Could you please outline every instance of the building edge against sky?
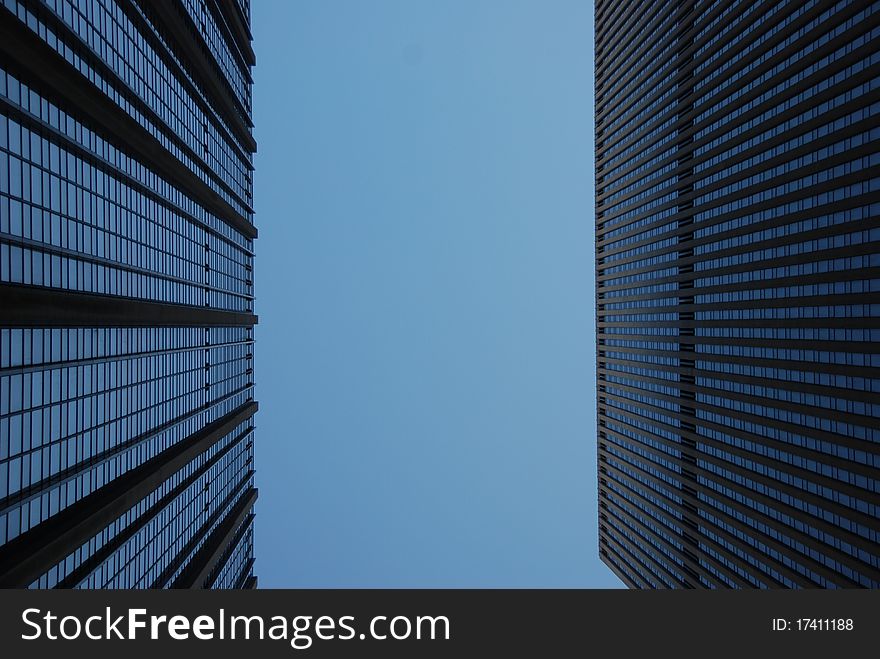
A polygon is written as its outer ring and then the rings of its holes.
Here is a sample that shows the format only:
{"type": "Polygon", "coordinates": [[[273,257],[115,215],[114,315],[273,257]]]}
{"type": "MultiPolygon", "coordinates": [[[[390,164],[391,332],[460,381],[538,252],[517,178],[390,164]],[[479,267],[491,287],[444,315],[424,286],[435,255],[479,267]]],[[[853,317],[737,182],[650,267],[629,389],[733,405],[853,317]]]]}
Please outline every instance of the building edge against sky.
{"type": "Polygon", "coordinates": [[[630,587],[880,587],[880,396],[880,147],[880,2],[600,0],[596,4],[596,212],[599,519],[601,559],[630,587]]]}
{"type": "Polygon", "coordinates": [[[0,10],[0,426],[0,587],[140,588],[255,588],[253,538],[254,474],[253,325],[253,247],[257,232],[253,224],[251,85],[252,51],[248,0],[107,0],[99,3],[70,0],[3,0],[0,10]]]}

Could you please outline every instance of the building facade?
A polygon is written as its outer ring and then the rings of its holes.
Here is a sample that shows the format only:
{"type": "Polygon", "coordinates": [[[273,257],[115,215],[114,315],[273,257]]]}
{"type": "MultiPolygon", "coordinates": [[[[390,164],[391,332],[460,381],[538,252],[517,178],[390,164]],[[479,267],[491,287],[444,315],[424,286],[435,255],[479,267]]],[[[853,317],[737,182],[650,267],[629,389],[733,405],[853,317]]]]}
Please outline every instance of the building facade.
{"type": "Polygon", "coordinates": [[[880,587],[880,149],[880,2],[800,0],[598,0],[596,6],[596,221],[599,514],[601,559],[631,588],[714,587],[880,587]]]}
{"type": "Polygon", "coordinates": [[[0,587],[63,588],[254,588],[253,547],[253,442],[255,403],[253,396],[253,243],[252,178],[251,69],[255,62],[251,44],[248,0],[2,0],[0,11],[0,432],[0,587]]]}

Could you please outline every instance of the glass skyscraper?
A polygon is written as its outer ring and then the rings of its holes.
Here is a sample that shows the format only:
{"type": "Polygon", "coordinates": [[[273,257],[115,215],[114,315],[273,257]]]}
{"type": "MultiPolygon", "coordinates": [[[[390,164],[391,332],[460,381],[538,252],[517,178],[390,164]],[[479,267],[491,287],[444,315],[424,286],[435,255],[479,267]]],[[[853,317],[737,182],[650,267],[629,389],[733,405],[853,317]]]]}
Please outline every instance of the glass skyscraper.
{"type": "Polygon", "coordinates": [[[0,587],[77,588],[254,588],[253,545],[253,416],[253,243],[252,178],[251,69],[253,65],[248,0],[2,0],[0,11],[0,587]]]}
{"type": "Polygon", "coordinates": [[[598,0],[596,4],[596,225],[599,507],[600,555],[629,587],[880,587],[880,201],[880,2],[800,0],[598,0]]]}

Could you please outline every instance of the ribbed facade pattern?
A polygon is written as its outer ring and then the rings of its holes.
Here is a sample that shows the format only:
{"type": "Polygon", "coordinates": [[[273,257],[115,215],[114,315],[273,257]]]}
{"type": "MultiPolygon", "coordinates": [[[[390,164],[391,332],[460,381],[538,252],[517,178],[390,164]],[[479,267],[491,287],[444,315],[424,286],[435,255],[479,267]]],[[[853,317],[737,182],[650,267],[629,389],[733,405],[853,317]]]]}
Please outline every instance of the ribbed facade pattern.
{"type": "Polygon", "coordinates": [[[253,413],[254,240],[252,171],[251,70],[254,63],[247,0],[0,0],[0,419],[0,586],[48,588],[254,588],[253,562],[253,413]]]}
{"type": "Polygon", "coordinates": [[[880,2],[798,0],[760,1],[600,0],[596,3],[596,216],[599,515],[601,558],[628,586],[642,588],[717,587],[880,587],[880,196],[880,2]]]}

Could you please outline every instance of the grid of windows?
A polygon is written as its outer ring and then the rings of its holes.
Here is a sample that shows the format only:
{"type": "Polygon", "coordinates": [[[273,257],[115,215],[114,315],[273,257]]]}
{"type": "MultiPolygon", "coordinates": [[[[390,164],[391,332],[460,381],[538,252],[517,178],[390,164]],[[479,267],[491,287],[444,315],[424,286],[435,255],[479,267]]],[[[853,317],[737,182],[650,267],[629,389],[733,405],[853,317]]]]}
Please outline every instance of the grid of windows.
{"type": "Polygon", "coordinates": [[[875,127],[880,66],[880,3],[772,0],[652,1],[596,3],[596,217],[600,542],[600,557],[631,587],[880,587],[880,542],[875,525],[880,509],[880,349],[880,204],[880,131],[875,127]]]}
{"type": "Polygon", "coordinates": [[[123,0],[111,2],[112,10],[99,2],[78,2],[79,8],[63,0],[4,0],[6,8],[22,17],[23,23],[40,35],[48,46],[72,62],[75,68],[120,108],[133,118],[201,180],[240,213],[248,214],[251,202],[250,159],[239,153],[234,155],[230,144],[218,134],[219,119],[207,113],[199,113],[197,103],[180,88],[182,82],[167,70],[156,66],[159,56],[155,51],[137,52],[148,47],[142,38],[137,44],[133,38],[134,26],[121,20],[123,0]],[[140,80],[136,78],[134,69],[125,65],[125,59],[138,63],[140,80]],[[239,161],[236,168],[229,164],[233,158],[239,161]]]}
{"type": "Polygon", "coordinates": [[[252,141],[250,127],[252,54],[247,1],[177,0],[178,7],[134,0],[4,0],[0,6],[0,226],[0,508],[0,585],[37,588],[253,587],[254,424],[253,311],[252,141]]]}

